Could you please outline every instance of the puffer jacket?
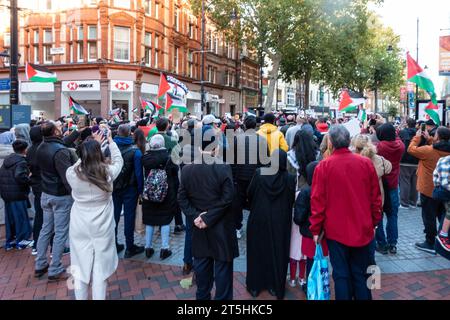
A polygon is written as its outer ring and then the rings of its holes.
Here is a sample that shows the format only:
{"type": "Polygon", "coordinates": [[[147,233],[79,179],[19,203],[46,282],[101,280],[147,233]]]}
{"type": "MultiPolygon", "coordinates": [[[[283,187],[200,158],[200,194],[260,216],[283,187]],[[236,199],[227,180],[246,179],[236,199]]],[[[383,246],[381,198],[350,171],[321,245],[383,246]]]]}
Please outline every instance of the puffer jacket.
{"type": "Polygon", "coordinates": [[[27,163],[25,157],[19,154],[13,153],[6,158],[0,170],[0,192],[1,196],[5,202],[9,202],[27,200],[29,192],[29,172],[27,163]]]}
{"type": "Polygon", "coordinates": [[[272,154],[275,150],[280,149],[281,149],[286,152],[287,152],[289,148],[287,143],[283,135],[278,129],[275,125],[267,123],[267,124],[262,125],[257,133],[259,135],[264,138],[267,142],[270,154],[272,154]]]}

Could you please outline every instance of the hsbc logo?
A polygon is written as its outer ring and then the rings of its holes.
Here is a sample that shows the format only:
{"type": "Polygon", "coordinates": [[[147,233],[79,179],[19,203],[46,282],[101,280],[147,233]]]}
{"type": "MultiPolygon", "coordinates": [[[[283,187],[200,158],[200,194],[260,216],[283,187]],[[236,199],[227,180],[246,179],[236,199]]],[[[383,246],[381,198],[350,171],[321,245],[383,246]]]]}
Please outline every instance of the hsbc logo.
{"type": "Polygon", "coordinates": [[[124,91],[128,90],[129,86],[128,83],[122,82],[117,82],[115,85],[116,89],[123,91],[124,91]]]}
{"type": "Polygon", "coordinates": [[[71,91],[75,91],[79,89],[92,89],[94,86],[94,84],[90,83],[81,83],[79,84],[75,82],[70,82],[67,84],[67,88],[71,91]]]}

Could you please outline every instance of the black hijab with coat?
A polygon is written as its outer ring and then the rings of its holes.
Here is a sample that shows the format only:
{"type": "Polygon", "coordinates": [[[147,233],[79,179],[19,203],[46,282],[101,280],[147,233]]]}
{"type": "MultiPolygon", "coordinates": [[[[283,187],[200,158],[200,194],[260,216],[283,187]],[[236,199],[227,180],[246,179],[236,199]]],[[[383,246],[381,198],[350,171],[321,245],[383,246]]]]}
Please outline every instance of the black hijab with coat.
{"type": "Polygon", "coordinates": [[[271,175],[264,175],[265,168],[258,168],[248,190],[248,194],[251,207],[247,228],[247,288],[258,293],[264,290],[274,290],[278,299],[284,298],[287,271],[289,260],[292,215],[292,211],[295,198],[296,178],[287,172],[287,154],[282,150],[277,149],[272,155],[273,159],[278,159],[279,164],[277,172],[271,175]]]}
{"type": "Polygon", "coordinates": [[[317,144],[315,143],[313,135],[309,132],[304,130],[299,130],[296,134],[294,138],[293,146],[294,152],[295,150],[296,159],[299,165],[299,172],[302,176],[306,178],[306,168],[308,164],[316,160],[317,156],[318,150],[317,144]]]}

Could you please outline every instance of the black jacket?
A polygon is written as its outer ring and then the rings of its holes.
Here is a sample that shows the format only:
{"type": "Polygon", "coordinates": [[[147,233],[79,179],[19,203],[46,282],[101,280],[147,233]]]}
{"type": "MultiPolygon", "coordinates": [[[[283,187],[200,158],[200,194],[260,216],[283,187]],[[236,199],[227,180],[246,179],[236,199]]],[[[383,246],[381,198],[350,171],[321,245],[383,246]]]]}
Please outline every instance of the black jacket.
{"type": "Polygon", "coordinates": [[[44,139],[37,149],[36,154],[36,160],[41,171],[42,185],[42,192],[55,196],[66,196],[71,194],[71,189],[66,178],[66,172],[68,168],[74,164],[76,160],[69,149],[65,145],[63,140],[58,137],[44,137],[44,139]]]}
{"type": "Polygon", "coordinates": [[[30,181],[32,189],[34,193],[41,193],[42,191],[41,180],[42,182],[40,168],[38,163],[36,153],[37,155],[37,149],[42,141],[42,137],[40,133],[40,127],[38,126],[31,128],[30,132],[30,136],[32,144],[27,151],[26,159],[31,173],[30,181]]]}
{"type": "Polygon", "coordinates": [[[182,170],[180,188],[178,194],[178,202],[182,211],[186,216],[190,216],[194,218],[198,217],[202,212],[208,212],[201,217],[207,226],[207,229],[199,229],[195,226],[193,227],[192,240],[192,253],[195,258],[212,258],[217,261],[230,262],[239,255],[233,211],[231,207],[234,192],[232,174],[230,166],[222,164],[188,164],[182,170]]]}
{"type": "Polygon", "coordinates": [[[169,153],[167,149],[154,151],[150,150],[143,156],[142,161],[145,173],[145,177],[147,177],[151,169],[166,169],[168,186],[168,192],[163,202],[161,203],[157,203],[144,200],[142,209],[143,215],[143,224],[154,226],[163,226],[171,223],[178,207],[177,202],[178,172],[178,168],[169,158],[169,153]]]}
{"type": "Polygon", "coordinates": [[[6,157],[0,171],[0,192],[1,196],[5,202],[9,202],[27,200],[29,192],[29,172],[27,162],[24,156],[14,153],[6,157]]]}
{"type": "Polygon", "coordinates": [[[270,163],[270,155],[268,145],[266,139],[255,133],[255,134],[242,133],[237,135],[234,139],[234,163],[231,165],[233,173],[234,182],[241,181],[245,181],[250,182],[254,175],[257,169],[270,163]]]}
{"type": "Polygon", "coordinates": [[[415,157],[409,154],[407,151],[409,147],[411,141],[414,137],[416,134],[416,129],[412,128],[406,128],[402,130],[401,130],[399,134],[399,136],[402,141],[405,145],[405,151],[401,160],[401,164],[408,164],[417,165],[419,160],[415,157]]]}

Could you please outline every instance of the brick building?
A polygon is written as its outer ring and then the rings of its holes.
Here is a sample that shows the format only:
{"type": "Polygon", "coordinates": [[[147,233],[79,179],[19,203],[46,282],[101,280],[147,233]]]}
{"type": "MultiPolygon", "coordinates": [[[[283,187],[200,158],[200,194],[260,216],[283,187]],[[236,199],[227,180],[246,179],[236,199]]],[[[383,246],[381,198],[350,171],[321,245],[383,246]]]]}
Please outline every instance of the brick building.
{"type": "MultiPolygon", "coordinates": [[[[69,113],[68,99],[70,95],[94,114],[106,115],[109,110],[119,107],[126,109],[131,119],[134,107],[138,106],[140,95],[156,102],[160,72],[171,74],[186,83],[190,91],[187,102],[190,113],[201,114],[200,78],[201,74],[201,18],[193,14],[188,0],[19,0],[20,14],[19,26],[20,66],[19,70],[20,88],[20,103],[32,105],[33,113],[44,113],[46,118],[55,118],[69,113]],[[56,73],[59,81],[55,84],[26,82],[24,67],[26,61],[46,66],[56,73]]],[[[241,112],[245,108],[256,108],[257,100],[259,67],[254,57],[246,51],[227,41],[208,20],[205,34],[206,50],[204,77],[207,82],[205,87],[208,110],[216,114],[241,112]]],[[[9,50],[10,41],[9,28],[9,19],[0,22],[4,30],[0,34],[0,51],[9,50]]],[[[9,78],[8,60],[4,59],[0,65],[0,78],[9,78]]],[[[9,103],[8,90],[0,91],[0,105],[9,103]]],[[[3,16],[10,16],[3,11],[3,16]]]]}

